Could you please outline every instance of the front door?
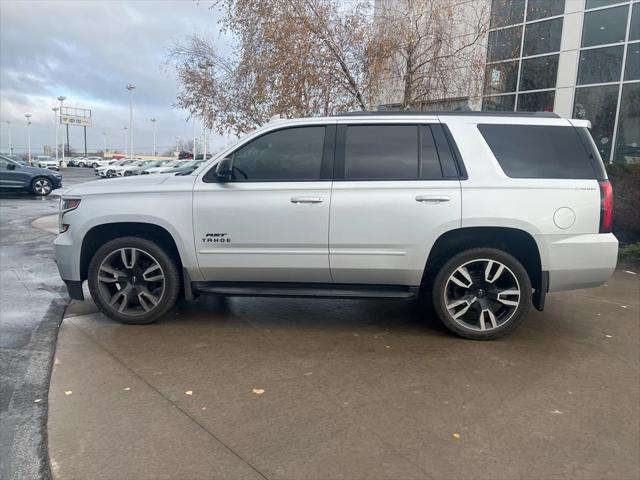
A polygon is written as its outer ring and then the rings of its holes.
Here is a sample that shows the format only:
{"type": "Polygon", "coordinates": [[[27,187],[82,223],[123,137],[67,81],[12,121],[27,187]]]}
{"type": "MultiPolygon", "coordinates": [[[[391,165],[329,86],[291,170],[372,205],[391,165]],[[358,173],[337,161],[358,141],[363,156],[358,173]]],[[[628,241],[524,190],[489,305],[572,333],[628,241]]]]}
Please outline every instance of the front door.
{"type": "Polygon", "coordinates": [[[251,139],[230,155],[233,161],[233,175],[230,181],[220,182],[216,180],[213,169],[200,175],[194,188],[193,221],[196,254],[202,274],[207,281],[286,282],[330,282],[328,251],[328,237],[331,182],[328,165],[333,159],[333,146],[334,126],[318,125],[275,130],[251,139]]]}
{"type": "Polygon", "coordinates": [[[29,185],[30,176],[22,171],[22,166],[7,159],[0,157],[0,188],[7,189],[23,189],[29,185]]]}
{"type": "Polygon", "coordinates": [[[435,118],[432,124],[351,124],[338,126],[337,145],[342,146],[336,153],[336,173],[332,195],[330,227],[330,262],[333,281],[337,283],[356,283],[419,286],[429,251],[437,238],[445,231],[460,227],[461,215],[461,190],[458,170],[443,129],[435,118]]]}

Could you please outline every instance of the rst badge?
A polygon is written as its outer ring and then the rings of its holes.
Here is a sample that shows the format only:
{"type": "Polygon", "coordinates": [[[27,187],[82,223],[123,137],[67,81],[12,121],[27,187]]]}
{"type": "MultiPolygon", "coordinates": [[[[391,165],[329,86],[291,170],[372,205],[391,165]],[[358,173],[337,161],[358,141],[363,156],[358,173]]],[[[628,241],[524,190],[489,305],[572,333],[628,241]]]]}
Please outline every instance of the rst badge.
{"type": "Polygon", "coordinates": [[[204,238],[202,239],[203,243],[229,243],[232,241],[227,233],[206,233],[204,238]]]}

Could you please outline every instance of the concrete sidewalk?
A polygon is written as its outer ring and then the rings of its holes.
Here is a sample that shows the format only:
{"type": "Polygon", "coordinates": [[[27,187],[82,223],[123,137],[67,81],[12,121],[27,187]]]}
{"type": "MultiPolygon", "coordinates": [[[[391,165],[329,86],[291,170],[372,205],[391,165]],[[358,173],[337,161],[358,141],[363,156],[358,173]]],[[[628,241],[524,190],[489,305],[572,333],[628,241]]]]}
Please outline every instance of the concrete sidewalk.
{"type": "Polygon", "coordinates": [[[122,326],[95,312],[92,302],[73,302],[61,327],[49,398],[49,451],[55,479],[248,478],[292,479],[421,478],[564,478],[615,479],[640,477],[640,277],[619,271],[606,287],[549,296],[545,313],[532,311],[524,327],[510,337],[494,342],[471,342],[451,336],[433,322],[425,322],[416,304],[393,301],[375,301],[201,298],[192,304],[181,306],[156,325],[122,326]]]}

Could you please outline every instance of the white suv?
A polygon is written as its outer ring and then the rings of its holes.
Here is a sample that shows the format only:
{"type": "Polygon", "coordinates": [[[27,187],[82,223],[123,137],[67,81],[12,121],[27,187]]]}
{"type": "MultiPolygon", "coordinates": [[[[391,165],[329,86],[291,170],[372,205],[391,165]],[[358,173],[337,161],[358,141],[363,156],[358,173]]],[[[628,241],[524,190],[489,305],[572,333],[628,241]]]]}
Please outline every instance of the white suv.
{"type": "Polygon", "coordinates": [[[254,132],[189,175],[150,175],[74,186],[61,199],[60,234],[55,241],[55,260],[72,298],[83,299],[82,282],[87,279],[93,300],[105,314],[123,323],[152,323],[172,308],[180,294],[191,300],[196,294],[407,299],[423,294],[447,328],[466,338],[489,339],[504,335],[520,324],[531,304],[542,311],[547,292],[599,286],[611,276],[616,264],[618,243],[612,232],[612,192],[600,156],[590,136],[587,121],[562,119],[554,114],[457,112],[449,113],[361,114],[277,121],[254,132]]]}

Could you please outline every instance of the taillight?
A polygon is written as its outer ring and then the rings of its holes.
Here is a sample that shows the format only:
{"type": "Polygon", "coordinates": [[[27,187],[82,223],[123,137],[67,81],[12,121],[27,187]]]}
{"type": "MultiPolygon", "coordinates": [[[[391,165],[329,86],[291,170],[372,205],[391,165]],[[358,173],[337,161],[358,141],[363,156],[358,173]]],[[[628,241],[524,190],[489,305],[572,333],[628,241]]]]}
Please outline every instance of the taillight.
{"type": "Polygon", "coordinates": [[[613,225],[613,191],[609,180],[599,181],[601,203],[600,216],[599,233],[611,233],[613,225]]]}

